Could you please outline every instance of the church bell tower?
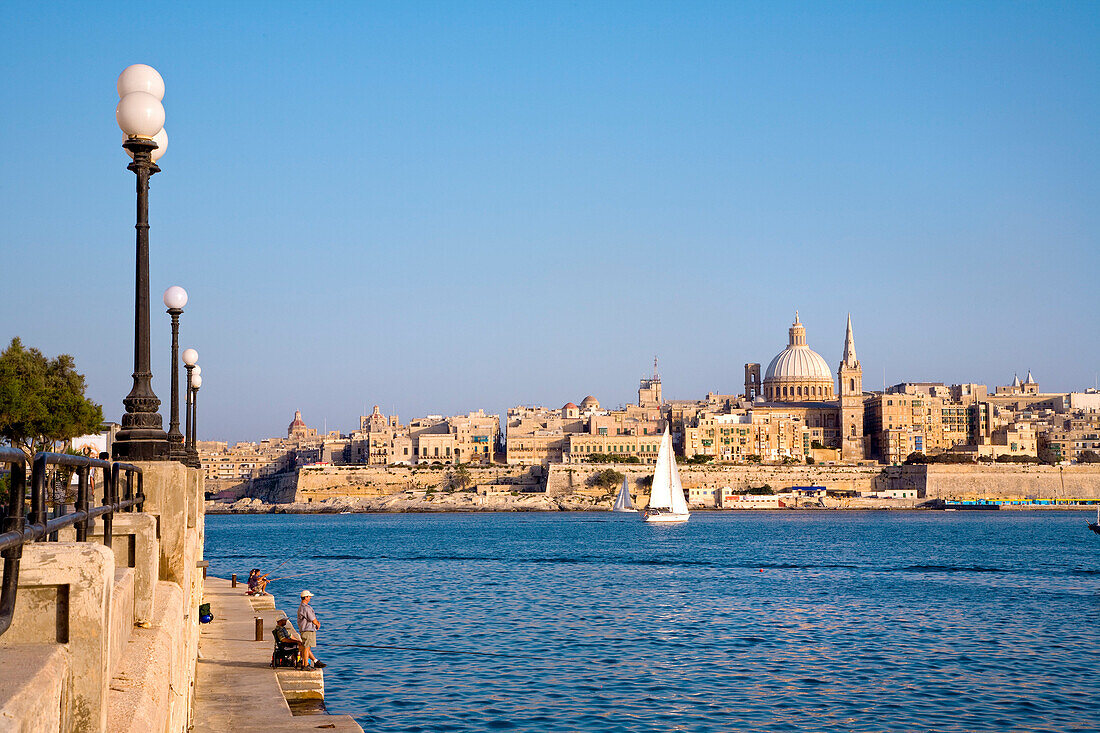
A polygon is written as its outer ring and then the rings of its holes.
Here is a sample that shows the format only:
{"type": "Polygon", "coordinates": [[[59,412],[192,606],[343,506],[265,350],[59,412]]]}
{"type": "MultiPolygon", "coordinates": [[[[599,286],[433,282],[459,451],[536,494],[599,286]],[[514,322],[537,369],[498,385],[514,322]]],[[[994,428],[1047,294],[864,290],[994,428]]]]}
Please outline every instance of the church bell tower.
{"type": "Polygon", "coordinates": [[[840,427],[842,432],[841,449],[841,460],[859,461],[865,457],[863,432],[864,412],[864,400],[862,386],[862,369],[856,354],[850,314],[849,313],[844,348],[844,355],[838,369],[840,416],[840,427]]]}

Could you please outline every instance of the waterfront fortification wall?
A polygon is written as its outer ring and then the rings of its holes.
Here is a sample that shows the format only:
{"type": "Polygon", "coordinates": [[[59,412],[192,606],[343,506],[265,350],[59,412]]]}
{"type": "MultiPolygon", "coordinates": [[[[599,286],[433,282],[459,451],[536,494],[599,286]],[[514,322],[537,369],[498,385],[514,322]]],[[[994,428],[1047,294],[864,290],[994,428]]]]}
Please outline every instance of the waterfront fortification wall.
{"type": "MultiPolygon", "coordinates": [[[[869,466],[679,466],[679,472],[684,489],[703,488],[719,489],[726,486],[736,489],[769,486],[778,493],[799,486],[823,486],[831,490],[869,492],[886,488],[887,483],[881,467],[869,466]]],[[[551,495],[561,496],[576,493],[593,493],[589,483],[594,475],[609,467],[625,475],[639,494],[649,494],[640,481],[652,475],[654,466],[627,464],[595,465],[581,464],[565,465],[550,466],[546,489],[551,495]]]]}
{"type": "Polygon", "coordinates": [[[922,498],[935,499],[981,499],[1100,500],[1100,465],[1051,466],[1030,464],[1002,465],[1001,464],[971,466],[965,465],[926,465],[891,467],[884,470],[892,487],[914,487],[922,498]]]}
{"type": "Polygon", "coordinates": [[[77,542],[73,528],[61,529],[57,542],[34,542],[23,545],[12,624],[0,637],[0,731],[116,733],[183,733],[190,728],[199,633],[198,608],[202,597],[204,522],[202,472],[175,462],[142,463],[146,500],[142,512],[115,514],[111,549],[103,545],[103,522],[97,519],[86,542],[77,542]]]}
{"type": "MultiPolygon", "coordinates": [[[[327,499],[379,498],[409,491],[419,492],[442,488],[448,477],[448,468],[409,467],[403,466],[307,466],[294,471],[248,481],[228,491],[223,490],[223,495],[230,494],[232,499],[245,498],[258,499],[268,504],[319,503],[327,499]]],[[[545,472],[541,467],[511,466],[467,466],[472,488],[484,491],[491,487],[498,489],[541,490],[545,472]]]]}
{"type": "MultiPolygon", "coordinates": [[[[684,489],[718,489],[728,486],[736,490],[767,486],[780,493],[796,487],[820,486],[830,490],[862,494],[890,490],[915,490],[921,499],[1100,499],[1100,466],[1080,465],[1057,467],[1028,464],[946,465],[898,466],[852,465],[778,466],[756,465],[739,466],[711,465],[679,467],[684,489]]],[[[310,466],[291,472],[247,482],[238,487],[239,496],[262,501],[265,505],[291,505],[306,510],[312,506],[361,501],[359,508],[379,508],[381,499],[403,495],[420,497],[445,488],[450,468],[339,466],[310,466]]],[[[594,475],[610,467],[628,477],[637,496],[649,495],[643,480],[652,475],[653,466],[631,464],[557,464],[547,468],[514,466],[470,467],[470,491],[483,496],[500,495],[505,505],[509,494],[517,497],[514,502],[527,502],[531,494],[545,492],[550,498],[597,497],[606,493],[591,486],[594,475]]],[[[438,501],[434,509],[447,510],[438,501]]]]}

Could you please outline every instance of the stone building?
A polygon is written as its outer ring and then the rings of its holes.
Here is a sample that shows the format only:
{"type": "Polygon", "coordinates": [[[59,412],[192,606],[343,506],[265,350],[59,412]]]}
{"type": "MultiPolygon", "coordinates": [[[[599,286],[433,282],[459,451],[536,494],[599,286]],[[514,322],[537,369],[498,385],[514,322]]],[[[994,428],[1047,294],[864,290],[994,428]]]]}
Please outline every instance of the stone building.
{"type": "Polygon", "coordinates": [[[928,455],[936,455],[956,446],[968,444],[972,438],[970,412],[967,407],[927,393],[912,385],[898,385],[908,391],[889,391],[866,398],[864,417],[871,456],[887,464],[901,464],[911,453],[918,452],[928,455]]]}
{"type": "Polygon", "coordinates": [[[776,462],[788,459],[803,463],[810,454],[813,441],[813,433],[798,409],[787,411],[770,407],[754,408],[734,409],[726,411],[707,411],[696,417],[690,427],[685,428],[684,453],[688,456],[707,456],[718,461],[737,462],[757,461],[776,462]]]}
{"type": "Polygon", "coordinates": [[[574,463],[587,461],[596,456],[614,456],[618,459],[636,459],[642,463],[654,463],[663,431],[667,422],[661,381],[655,358],[653,375],[640,379],[637,404],[630,404],[618,409],[602,409],[596,396],[588,395],[578,405],[569,401],[559,410],[536,407],[518,406],[507,411],[507,463],[515,465],[529,464],[574,463]]]}

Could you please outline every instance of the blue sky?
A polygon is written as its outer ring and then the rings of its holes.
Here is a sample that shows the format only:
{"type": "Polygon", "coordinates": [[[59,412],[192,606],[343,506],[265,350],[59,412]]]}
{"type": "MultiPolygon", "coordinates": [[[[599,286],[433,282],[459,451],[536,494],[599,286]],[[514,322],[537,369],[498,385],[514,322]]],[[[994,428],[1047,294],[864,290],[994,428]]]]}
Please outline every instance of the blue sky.
{"type": "MultiPolygon", "coordinates": [[[[128,63],[150,63],[165,77],[169,147],[151,189],[152,299],[173,283],[190,291],[181,340],[199,350],[205,381],[200,403],[200,437],[240,440],[280,434],[298,407],[311,425],[349,430],[373,403],[408,417],[525,404],[558,405],[593,393],[606,404],[627,402],[657,353],[668,398],[697,398],[709,390],[739,391],[746,361],[766,362],[784,346],[795,307],[807,327],[809,343],[834,366],[840,359],[846,314],[851,311],[868,389],[905,380],[1004,383],[1031,368],[1044,390],[1092,387],[1100,366],[1100,302],[1094,285],[1100,269],[1100,5],[1092,3],[276,3],[4,4],[0,12],[0,233],[6,273],[0,293],[0,340],[18,336],[48,353],[72,352],[108,418],[119,419],[132,370],[133,182],[113,114],[116,76],[128,63]]],[[[168,397],[168,316],[153,308],[155,390],[168,397]]]]}

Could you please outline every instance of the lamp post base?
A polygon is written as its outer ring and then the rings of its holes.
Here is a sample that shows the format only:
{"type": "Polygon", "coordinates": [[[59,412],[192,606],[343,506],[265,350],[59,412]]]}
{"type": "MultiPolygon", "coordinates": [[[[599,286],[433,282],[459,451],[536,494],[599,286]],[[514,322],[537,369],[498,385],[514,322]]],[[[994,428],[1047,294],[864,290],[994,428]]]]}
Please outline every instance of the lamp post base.
{"type": "Polygon", "coordinates": [[[178,435],[178,440],[173,440],[173,435],[168,433],[168,459],[174,461],[180,462],[186,465],[190,465],[190,452],[184,444],[182,435],[178,435]]]}
{"type": "Polygon", "coordinates": [[[169,444],[164,430],[142,429],[129,430],[123,429],[116,434],[112,447],[112,459],[126,462],[141,461],[158,461],[169,460],[169,444]]]}

